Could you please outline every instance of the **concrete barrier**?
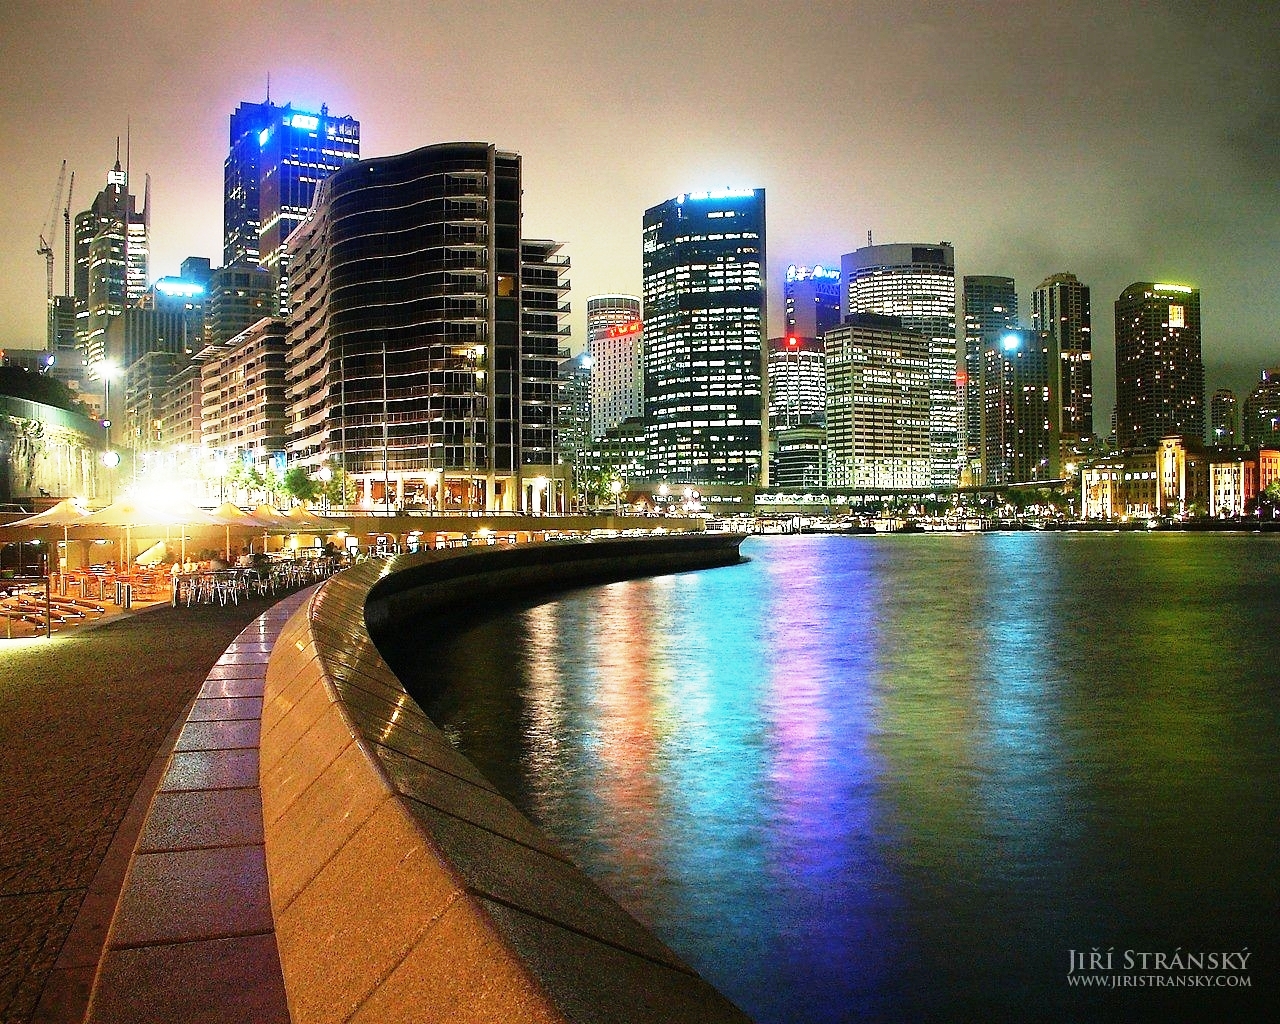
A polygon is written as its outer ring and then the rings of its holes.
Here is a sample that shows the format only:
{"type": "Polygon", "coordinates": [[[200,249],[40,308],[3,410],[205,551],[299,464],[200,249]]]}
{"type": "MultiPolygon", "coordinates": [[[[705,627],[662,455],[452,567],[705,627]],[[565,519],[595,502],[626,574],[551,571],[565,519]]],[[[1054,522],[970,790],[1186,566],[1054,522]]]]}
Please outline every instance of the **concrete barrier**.
{"type": "Polygon", "coordinates": [[[597,887],[450,745],[399,684],[370,639],[412,620],[416,629],[446,628],[451,617],[567,587],[737,562],[739,536],[677,535],[660,538],[433,552],[362,564],[332,579],[286,625],[268,663],[262,724],[261,775],[266,861],[278,947],[293,1024],[390,1021],[561,1022],[745,1022],[747,1018],[597,887]]]}

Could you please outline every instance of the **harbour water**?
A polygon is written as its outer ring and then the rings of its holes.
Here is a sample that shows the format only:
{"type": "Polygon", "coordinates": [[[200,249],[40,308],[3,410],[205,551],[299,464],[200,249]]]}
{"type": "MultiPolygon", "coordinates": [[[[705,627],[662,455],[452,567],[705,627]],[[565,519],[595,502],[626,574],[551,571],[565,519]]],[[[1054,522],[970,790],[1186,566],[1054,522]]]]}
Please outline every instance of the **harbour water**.
{"type": "Polygon", "coordinates": [[[1250,1020],[1280,997],[1280,535],[1016,534],[749,538],[738,567],[602,586],[481,623],[439,650],[388,652],[409,689],[484,772],[623,904],[760,1023],[925,1020],[1250,1020]]]}

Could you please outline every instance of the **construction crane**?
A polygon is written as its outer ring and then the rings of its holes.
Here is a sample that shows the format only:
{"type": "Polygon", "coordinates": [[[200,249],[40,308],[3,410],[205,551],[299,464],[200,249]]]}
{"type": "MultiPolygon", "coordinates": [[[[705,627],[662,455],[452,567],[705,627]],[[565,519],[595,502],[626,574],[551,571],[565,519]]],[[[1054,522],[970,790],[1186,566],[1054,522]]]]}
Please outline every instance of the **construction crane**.
{"type": "Polygon", "coordinates": [[[46,238],[46,234],[56,239],[56,218],[62,202],[62,195],[66,174],[66,160],[63,160],[54,196],[50,205],[49,212],[44,221],[39,237],[40,244],[36,253],[45,257],[46,265],[47,299],[51,302],[53,298],[53,276],[54,256],[52,248],[46,238]]]}
{"type": "Polygon", "coordinates": [[[70,212],[74,187],[74,170],[68,182],[66,203],[63,209],[64,243],[64,288],[63,295],[68,296],[72,295],[71,286],[71,217],[70,212]]]}

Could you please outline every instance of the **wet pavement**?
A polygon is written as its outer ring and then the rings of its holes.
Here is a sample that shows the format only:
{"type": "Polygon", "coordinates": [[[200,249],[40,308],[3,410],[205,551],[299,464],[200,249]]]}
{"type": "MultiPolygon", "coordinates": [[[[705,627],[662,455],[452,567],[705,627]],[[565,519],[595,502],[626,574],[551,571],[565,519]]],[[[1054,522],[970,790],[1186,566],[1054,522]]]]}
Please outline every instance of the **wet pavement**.
{"type": "Polygon", "coordinates": [[[45,985],[90,886],[143,779],[179,716],[184,714],[212,666],[244,626],[279,599],[272,596],[223,607],[171,608],[164,604],[37,640],[0,640],[0,1022],[32,1021],[45,985]]]}

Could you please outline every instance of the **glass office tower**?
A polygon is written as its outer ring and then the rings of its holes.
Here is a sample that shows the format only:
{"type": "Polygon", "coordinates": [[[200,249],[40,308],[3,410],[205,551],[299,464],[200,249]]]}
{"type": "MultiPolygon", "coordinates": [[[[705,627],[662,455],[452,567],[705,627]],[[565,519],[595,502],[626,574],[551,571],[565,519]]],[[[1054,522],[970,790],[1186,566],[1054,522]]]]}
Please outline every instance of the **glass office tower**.
{"type": "Polygon", "coordinates": [[[643,222],[643,282],[645,350],[645,435],[648,452],[646,472],[652,479],[675,483],[712,484],[756,484],[764,474],[762,417],[765,314],[765,198],[764,189],[727,189],[680,195],[645,212],[643,222]]]}

